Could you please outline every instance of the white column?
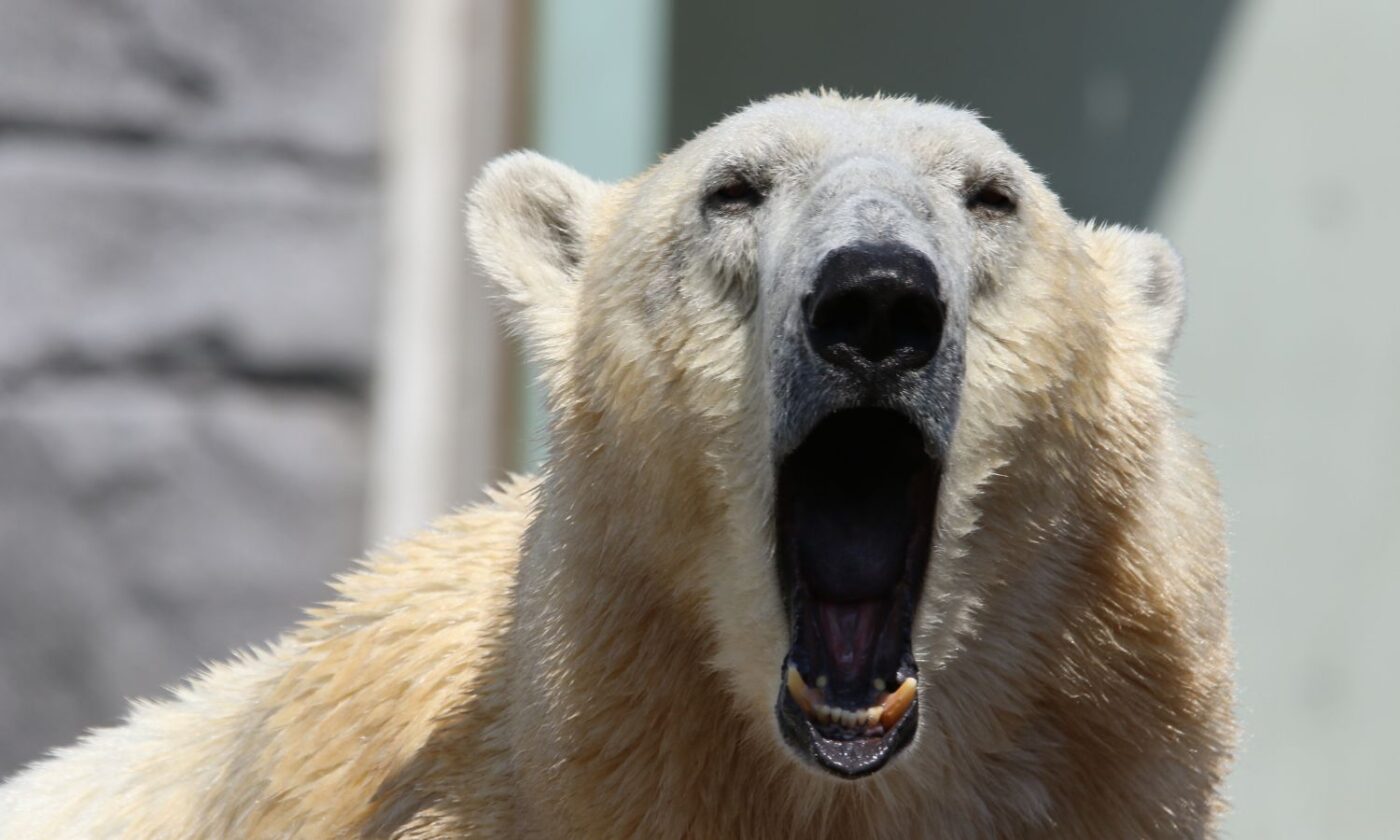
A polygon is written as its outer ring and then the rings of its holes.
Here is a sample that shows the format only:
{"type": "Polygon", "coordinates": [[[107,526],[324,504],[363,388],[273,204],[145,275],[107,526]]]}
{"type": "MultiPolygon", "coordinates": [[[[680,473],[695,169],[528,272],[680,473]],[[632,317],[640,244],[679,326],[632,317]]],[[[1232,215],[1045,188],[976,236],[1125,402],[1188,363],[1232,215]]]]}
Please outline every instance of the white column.
{"type": "Polygon", "coordinates": [[[478,497],[483,485],[500,477],[510,438],[506,355],[482,284],[468,261],[462,229],[463,197],[481,164],[512,146],[518,119],[517,66],[522,49],[516,17],[521,4],[515,0],[400,0],[392,5],[385,95],[384,220],[385,245],[384,290],[376,384],[368,532],[371,543],[407,534],[456,506],[478,497]]]}

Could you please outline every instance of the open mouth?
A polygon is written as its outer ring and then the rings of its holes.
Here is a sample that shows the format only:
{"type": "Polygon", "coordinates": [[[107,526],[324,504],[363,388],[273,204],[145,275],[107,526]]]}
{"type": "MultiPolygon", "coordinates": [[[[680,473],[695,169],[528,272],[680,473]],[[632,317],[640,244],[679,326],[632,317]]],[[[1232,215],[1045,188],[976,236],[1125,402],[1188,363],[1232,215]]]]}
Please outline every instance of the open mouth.
{"type": "Polygon", "coordinates": [[[783,664],[777,707],[779,725],[790,746],[834,774],[851,779],[877,771],[912,740],[917,724],[917,669],[911,646],[912,619],[929,555],[939,472],[918,428],[899,413],[882,409],[859,408],[840,411],[824,419],[779,467],[777,491],[777,557],[779,576],[790,620],[792,645],[783,664]]]}

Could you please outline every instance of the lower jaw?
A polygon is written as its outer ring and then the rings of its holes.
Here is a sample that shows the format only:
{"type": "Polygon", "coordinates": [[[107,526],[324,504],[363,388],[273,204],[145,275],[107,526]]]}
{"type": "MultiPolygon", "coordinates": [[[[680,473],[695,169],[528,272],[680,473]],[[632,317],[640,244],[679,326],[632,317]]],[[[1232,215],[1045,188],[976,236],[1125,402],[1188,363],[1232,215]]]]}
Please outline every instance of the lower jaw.
{"type": "Polygon", "coordinates": [[[881,769],[910,742],[917,728],[918,673],[910,645],[913,599],[898,596],[882,605],[830,605],[808,600],[799,593],[793,597],[793,646],[784,661],[777,711],[781,730],[789,745],[819,768],[842,779],[861,778],[881,769]],[[858,616],[883,614],[883,620],[872,631],[877,638],[864,647],[865,657],[838,658],[844,647],[838,642],[834,646],[822,631],[847,619],[847,627],[858,623],[858,616]]]}
{"type": "Polygon", "coordinates": [[[918,723],[917,677],[909,676],[880,702],[862,711],[870,717],[865,723],[857,722],[855,726],[822,724],[814,707],[818,701],[815,688],[807,685],[795,668],[789,665],[785,670],[784,685],[777,704],[779,724],[787,741],[820,769],[839,778],[852,780],[868,776],[885,767],[914,737],[918,723]]]}

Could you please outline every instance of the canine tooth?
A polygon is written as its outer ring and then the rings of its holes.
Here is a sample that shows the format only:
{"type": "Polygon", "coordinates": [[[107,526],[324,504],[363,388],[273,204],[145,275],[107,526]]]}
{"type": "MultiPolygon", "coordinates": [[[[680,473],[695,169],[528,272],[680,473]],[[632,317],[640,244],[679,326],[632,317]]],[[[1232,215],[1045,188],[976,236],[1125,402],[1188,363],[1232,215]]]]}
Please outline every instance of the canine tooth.
{"type": "Polygon", "coordinates": [[[886,689],[886,683],[883,679],[878,677],[873,680],[873,687],[878,692],[884,692],[886,689]]]}
{"type": "Polygon", "coordinates": [[[812,705],[809,694],[809,689],[796,667],[789,665],[786,676],[787,689],[789,693],[803,711],[810,716],[812,712],[812,705]]]}
{"type": "Polygon", "coordinates": [[[891,729],[903,716],[909,708],[915,698],[917,682],[915,678],[909,676],[882,704],[882,711],[879,723],[887,730],[891,729]]]}

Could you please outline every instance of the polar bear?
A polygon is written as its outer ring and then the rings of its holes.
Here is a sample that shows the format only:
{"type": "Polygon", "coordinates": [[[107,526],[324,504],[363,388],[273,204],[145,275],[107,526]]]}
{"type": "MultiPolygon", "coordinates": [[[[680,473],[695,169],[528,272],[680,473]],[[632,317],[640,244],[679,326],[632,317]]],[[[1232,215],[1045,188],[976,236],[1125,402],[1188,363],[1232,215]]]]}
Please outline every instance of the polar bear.
{"type": "Polygon", "coordinates": [[[1040,178],[973,114],[934,104],[823,93],[777,97],[732,115],[630,181],[606,186],[529,152],[492,163],[470,197],[469,234],[548,390],[552,451],[541,477],[512,479],[484,505],[445,519],[337,582],[337,598],[269,647],[212,667],[162,703],[136,703],[125,726],[98,731],[16,776],[0,793],[0,835],[6,838],[893,837],[1200,837],[1213,835],[1234,735],[1221,508],[1200,446],[1181,428],[1165,366],[1184,312],[1181,262],[1157,235],[1072,221],[1040,178]]]}

